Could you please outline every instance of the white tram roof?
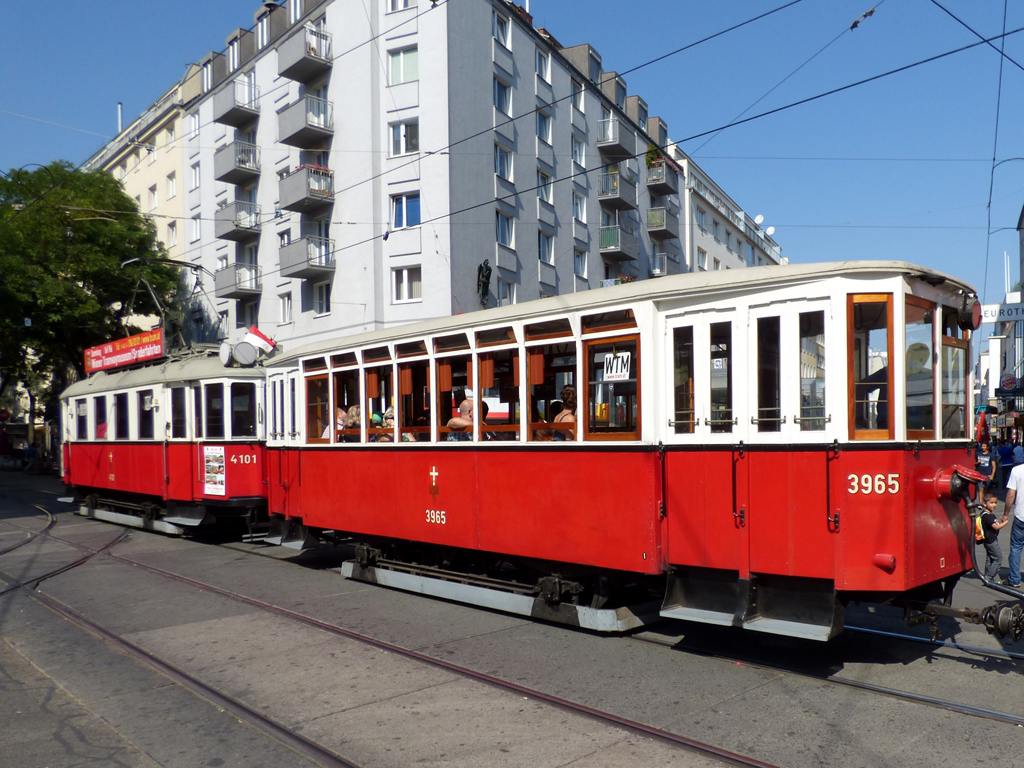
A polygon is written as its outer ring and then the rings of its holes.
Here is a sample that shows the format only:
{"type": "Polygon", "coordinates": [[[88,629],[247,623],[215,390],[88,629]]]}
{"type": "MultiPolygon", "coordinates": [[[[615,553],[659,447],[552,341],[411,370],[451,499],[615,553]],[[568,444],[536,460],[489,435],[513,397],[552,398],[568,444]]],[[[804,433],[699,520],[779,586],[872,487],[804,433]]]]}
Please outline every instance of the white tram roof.
{"type": "Polygon", "coordinates": [[[225,367],[215,352],[211,354],[203,352],[190,356],[178,358],[169,358],[151,365],[123,370],[99,371],[69,386],[62,394],[62,398],[81,396],[151,385],[164,385],[219,378],[246,379],[263,379],[266,373],[260,367],[252,368],[225,367]]]}
{"type": "Polygon", "coordinates": [[[903,275],[909,278],[919,278],[932,285],[948,284],[950,288],[972,295],[977,292],[971,285],[950,275],[903,261],[876,260],[759,266],[740,269],[680,274],[531,301],[519,304],[432,319],[344,337],[320,340],[266,360],[267,368],[294,364],[297,360],[339,350],[384,343],[391,340],[424,337],[482,327],[492,327],[517,321],[522,322],[563,313],[590,312],[641,300],[650,301],[691,297],[696,298],[717,293],[732,294],[766,290],[838,277],[903,275]]]}

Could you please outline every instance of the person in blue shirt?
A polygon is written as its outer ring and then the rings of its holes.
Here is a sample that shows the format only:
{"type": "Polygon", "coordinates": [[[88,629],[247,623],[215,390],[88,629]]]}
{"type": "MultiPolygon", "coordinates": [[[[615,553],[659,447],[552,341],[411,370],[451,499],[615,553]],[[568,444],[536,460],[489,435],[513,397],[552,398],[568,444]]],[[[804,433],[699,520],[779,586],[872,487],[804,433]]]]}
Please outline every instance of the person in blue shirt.
{"type": "Polygon", "coordinates": [[[984,489],[987,490],[992,486],[998,467],[998,457],[991,450],[988,442],[982,442],[976,454],[976,470],[988,478],[984,483],[984,489]]]}

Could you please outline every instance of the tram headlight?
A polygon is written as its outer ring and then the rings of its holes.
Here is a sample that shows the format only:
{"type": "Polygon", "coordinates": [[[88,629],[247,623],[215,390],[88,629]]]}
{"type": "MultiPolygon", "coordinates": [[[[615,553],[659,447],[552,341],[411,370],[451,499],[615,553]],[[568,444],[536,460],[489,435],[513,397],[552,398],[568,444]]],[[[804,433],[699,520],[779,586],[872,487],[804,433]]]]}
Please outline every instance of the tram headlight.
{"type": "Polygon", "coordinates": [[[976,330],[980,327],[982,319],[982,307],[976,296],[964,294],[962,304],[958,311],[958,324],[961,330],[966,331],[972,331],[976,330]]]}

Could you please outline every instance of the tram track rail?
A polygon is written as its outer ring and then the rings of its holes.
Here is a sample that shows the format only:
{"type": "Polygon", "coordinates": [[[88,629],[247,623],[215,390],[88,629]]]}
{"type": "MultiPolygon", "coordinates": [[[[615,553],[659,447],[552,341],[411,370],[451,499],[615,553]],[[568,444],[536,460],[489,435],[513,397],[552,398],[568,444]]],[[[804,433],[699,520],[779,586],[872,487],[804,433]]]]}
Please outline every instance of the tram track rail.
{"type": "MultiPolygon", "coordinates": [[[[485,684],[498,690],[516,694],[624,731],[633,735],[645,737],[740,768],[777,768],[777,766],[675,733],[506,680],[320,620],[304,614],[154,566],[138,562],[110,551],[111,547],[134,531],[127,531],[100,551],[46,532],[47,537],[83,551],[87,554],[71,565],[58,570],[62,573],[99,555],[131,567],[232,600],[407,659],[444,670],[465,679],[485,684]]],[[[77,626],[105,640],[134,658],[147,664],[190,690],[306,756],[331,768],[343,766],[360,767],[264,716],[240,701],[207,686],[203,682],[100,626],[51,597],[37,591],[26,590],[31,597],[77,626]]],[[[44,577],[37,577],[23,582],[0,593],[43,581],[44,577]]],[[[47,578],[57,575],[57,571],[43,576],[47,578]]]]}

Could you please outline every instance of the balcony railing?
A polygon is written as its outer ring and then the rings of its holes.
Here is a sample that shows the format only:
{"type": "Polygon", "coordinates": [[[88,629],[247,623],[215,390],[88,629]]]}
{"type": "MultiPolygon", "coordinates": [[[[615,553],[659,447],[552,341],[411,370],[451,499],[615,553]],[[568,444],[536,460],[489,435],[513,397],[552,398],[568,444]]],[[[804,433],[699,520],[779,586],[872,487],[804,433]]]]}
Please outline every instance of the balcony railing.
{"type": "Polygon", "coordinates": [[[668,254],[663,252],[659,253],[657,252],[651,255],[650,264],[650,273],[651,277],[658,277],[668,275],[668,254]]]}
{"type": "Polygon", "coordinates": [[[294,172],[281,180],[279,191],[280,204],[283,209],[301,213],[331,203],[333,199],[333,171],[317,167],[302,166],[294,172]]]}
{"type": "Polygon", "coordinates": [[[262,289],[262,269],[258,265],[246,263],[236,263],[227,266],[217,271],[214,276],[216,298],[242,298],[261,293],[262,289]]]}
{"type": "Polygon", "coordinates": [[[600,252],[611,257],[623,260],[636,260],[638,253],[638,242],[636,236],[625,227],[620,225],[600,227],[600,252]]]}
{"type": "Polygon", "coordinates": [[[598,138],[597,142],[599,150],[607,156],[620,159],[634,155],[636,150],[636,137],[632,130],[619,119],[615,117],[598,121],[598,138]]]}
{"type": "Polygon", "coordinates": [[[235,184],[245,183],[260,175],[260,151],[258,146],[250,143],[236,141],[217,150],[214,157],[214,176],[217,180],[235,184]]]}
{"type": "Polygon", "coordinates": [[[649,190],[657,194],[667,195],[677,193],[679,186],[678,173],[665,162],[662,161],[647,167],[647,185],[649,190]]]}
{"type": "Polygon", "coordinates": [[[334,240],[316,236],[306,236],[281,248],[279,254],[282,277],[312,278],[331,273],[335,269],[334,240]]]}
{"type": "Polygon", "coordinates": [[[606,173],[601,175],[599,183],[598,196],[601,202],[616,208],[636,208],[637,202],[636,184],[628,175],[621,173],[606,173]]]}
{"type": "Polygon", "coordinates": [[[259,234],[261,211],[260,207],[253,203],[237,201],[228,205],[215,213],[215,234],[216,238],[240,241],[255,237],[259,234]]]}
{"type": "Polygon", "coordinates": [[[259,113],[259,102],[260,94],[259,87],[243,78],[234,80],[231,84],[214,95],[213,104],[214,122],[239,127],[251,122],[259,113]]]}
{"type": "Polygon", "coordinates": [[[278,48],[278,74],[293,80],[305,82],[328,70],[332,63],[332,38],[330,34],[315,28],[307,27],[301,33],[293,35],[278,48]]]}
{"type": "Polygon", "coordinates": [[[673,210],[662,207],[649,209],[647,215],[647,233],[652,237],[660,239],[679,238],[679,216],[673,210]]]}
{"type": "Polygon", "coordinates": [[[333,103],[325,99],[310,96],[306,96],[299,101],[287,107],[279,112],[279,140],[283,143],[302,148],[307,148],[333,135],[333,103]]]}

